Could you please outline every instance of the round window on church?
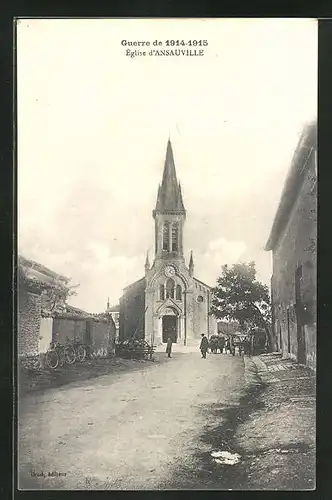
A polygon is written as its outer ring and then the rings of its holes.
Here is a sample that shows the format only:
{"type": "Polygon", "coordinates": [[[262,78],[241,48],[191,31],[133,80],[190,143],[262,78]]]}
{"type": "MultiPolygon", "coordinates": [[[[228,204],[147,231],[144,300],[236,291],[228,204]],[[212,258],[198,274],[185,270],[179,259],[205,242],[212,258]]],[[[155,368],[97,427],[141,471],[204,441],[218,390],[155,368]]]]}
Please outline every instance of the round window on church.
{"type": "Polygon", "coordinates": [[[202,303],[204,300],[203,296],[201,295],[200,294],[197,298],[197,302],[202,303]]]}

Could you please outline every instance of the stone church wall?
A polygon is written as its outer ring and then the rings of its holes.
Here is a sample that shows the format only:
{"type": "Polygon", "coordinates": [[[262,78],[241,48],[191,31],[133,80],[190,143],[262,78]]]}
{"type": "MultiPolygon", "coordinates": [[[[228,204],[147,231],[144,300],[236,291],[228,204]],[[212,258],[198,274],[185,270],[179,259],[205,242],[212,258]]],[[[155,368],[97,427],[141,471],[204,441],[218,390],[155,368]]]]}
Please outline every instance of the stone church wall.
{"type": "Polygon", "coordinates": [[[199,283],[195,282],[195,287],[193,295],[193,330],[195,338],[199,338],[202,333],[209,335],[216,333],[216,323],[214,318],[208,314],[209,310],[209,293],[207,287],[199,283]]]}

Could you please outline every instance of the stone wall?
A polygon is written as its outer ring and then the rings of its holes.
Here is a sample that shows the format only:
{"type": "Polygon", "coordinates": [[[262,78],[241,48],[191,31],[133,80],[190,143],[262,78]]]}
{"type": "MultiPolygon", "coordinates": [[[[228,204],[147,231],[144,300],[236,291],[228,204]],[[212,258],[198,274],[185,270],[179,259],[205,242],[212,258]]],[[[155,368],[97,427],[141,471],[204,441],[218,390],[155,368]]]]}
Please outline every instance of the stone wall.
{"type": "Polygon", "coordinates": [[[72,341],[75,339],[77,339],[84,343],[88,341],[86,334],[86,319],[55,317],[53,323],[53,332],[52,336],[53,342],[58,342],[63,345],[67,341],[72,341]]]}
{"type": "Polygon", "coordinates": [[[40,325],[41,319],[41,295],[37,293],[33,293],[24,288],[20,288],[18,300],[18,310],[19,314],[18,319],[18,356],[29,356],[38,354],[39,348],[40,325]]]}
{"type": "Polygon", "coordinates": [[[99,357],[106,357],[109,353],[114,351],[115,347],[115,343],[116,329],[113,320],[109,321],[94,321],[90,321],[91,343],[92,349],[94,354],[99,357]]]}
{"type": "Polygon", "coordinates": [[[146,285],[145,278],[127,288],[120,300],[120,326],[119,335],[120,341],[132,337],[137,328],[136,338],[144,338],[145,326],[145,291],[146,285]]]}
{"type": "Polygon", "coordinates": [[[63,344],[74,340],[78,340],[92,347],[92,353],[98,357],[107,356],[109,353],[114,351],[115,344],[116,328],[113,320],[111,317],[107,320],[103,320],[90,318],[71,318],[59,317],[54,319],[53,324],[53,341],[63,344]]]}
{"type": "Polygon", "coordinates": [[[271,283],[274,313],[274,330],[275,346],[282,350],[284,356],[297,359],[298,355],[297,328],[297,320],[295,312],[295,270],[302,265],[301,294],[301,300],[310,313],[310,317],[305,328],[307,363],[314,367],[316,356],[316,256],[317,234],[317,192],[314,154],[309,159],[310,164],[300,192],[291,213],[287,224],[273,253],[273,275],[271,283]]]}

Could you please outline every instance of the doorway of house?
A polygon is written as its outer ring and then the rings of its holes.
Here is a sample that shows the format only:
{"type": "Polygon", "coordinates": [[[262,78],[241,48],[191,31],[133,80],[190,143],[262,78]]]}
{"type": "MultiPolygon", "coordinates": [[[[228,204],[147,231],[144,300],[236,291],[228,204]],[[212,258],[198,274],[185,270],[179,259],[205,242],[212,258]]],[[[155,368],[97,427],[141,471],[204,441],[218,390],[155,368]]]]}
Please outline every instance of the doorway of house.
{"type": "Polygon", "coordinates": [[[173,343],[177,343],[177,317],[173,315],[164,315],[162,319],[162,339],[163,343],[166,343],[169,337],[171,338],[173,343]]]}

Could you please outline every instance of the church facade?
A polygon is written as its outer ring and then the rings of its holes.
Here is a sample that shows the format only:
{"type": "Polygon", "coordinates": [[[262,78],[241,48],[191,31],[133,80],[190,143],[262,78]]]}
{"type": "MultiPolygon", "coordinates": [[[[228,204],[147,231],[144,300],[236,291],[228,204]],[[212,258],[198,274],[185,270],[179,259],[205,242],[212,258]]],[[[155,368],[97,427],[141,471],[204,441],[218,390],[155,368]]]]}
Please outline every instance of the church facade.
{"type": "Polygon", "coordinates": [[[211,287],[194,277],[194,265],[193,256],[191,251],[188,267],[185,261],[184,252],[183,231],[186,218],[186,212],[183,201],[181,187],[177,180],[174,159],[171,142],[168,141],[162,182],[158,190],[156,206],[152,213],[155,226],[155,251],[154,260],[151,267],[147,254],[145,265],[145,273],[142,278],[126,287],[120,301],[120,329],[119,336],[121,340],[133,337],[144,338],[153,345],[159,345],[167,342],[168,337],[172,338],[173,342],[188,345],[197,342],[203,332],[208,335],[217,332],[216,319],[210,314],[211,294],[211,287]]]}

